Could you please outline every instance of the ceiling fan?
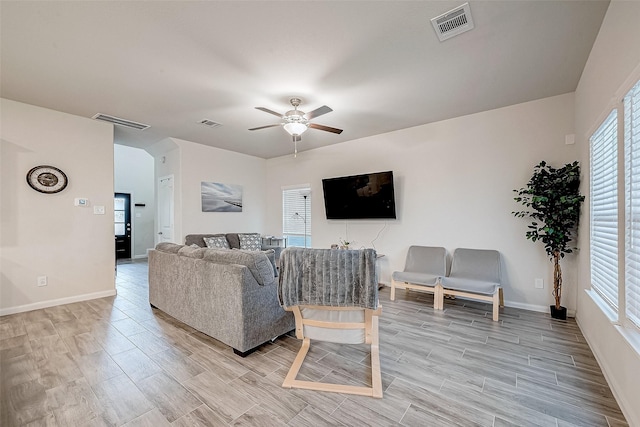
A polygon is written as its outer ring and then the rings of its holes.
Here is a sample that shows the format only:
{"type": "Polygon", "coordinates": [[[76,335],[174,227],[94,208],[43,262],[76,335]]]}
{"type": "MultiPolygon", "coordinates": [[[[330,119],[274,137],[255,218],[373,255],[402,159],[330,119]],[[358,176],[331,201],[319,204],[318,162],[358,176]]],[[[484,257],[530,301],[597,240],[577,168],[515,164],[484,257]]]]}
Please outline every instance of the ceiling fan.
{"type": "Polygon", "coordinates": [[[293,142],[296,143],[296,155],[297,153],[297,142],[301,140],[301,135],[309,128],[321,130],[338,134],[342,133],[342,129],[335,128],[309,122],[314,118],[333,111],[330,107],[324,105],[308,113],[302,111],[297,109],[301,102],[300,98],[291,98],[290,102],[294,109],[290,110],[283,114],[278,113],[265,107],[254,107],[257,109],[281,118],[281,123],[268,125],[249,129],[251,131],[273,127],[282,126],[292,137],[293,142]]]}

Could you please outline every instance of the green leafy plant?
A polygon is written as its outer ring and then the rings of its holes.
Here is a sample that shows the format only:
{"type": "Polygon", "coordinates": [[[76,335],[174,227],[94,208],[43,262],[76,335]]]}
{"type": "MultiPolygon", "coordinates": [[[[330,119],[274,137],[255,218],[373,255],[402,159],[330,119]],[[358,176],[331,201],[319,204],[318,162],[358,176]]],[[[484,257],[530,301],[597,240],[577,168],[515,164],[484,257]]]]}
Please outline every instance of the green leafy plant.
{"type": "Polygon", "coordinates": [[[527,217],[533,219],[526,233],[526,238],[534,242],[539,240],[543,243],[547,254],[554,265],[554,287],[555,307],[558,311],[561,307],[562,283],[562,274],[559,262],[567,253],[572,253],[575,248],[570,246],[579,221],[581,203],[585,200],[579,191],[580,181],[580,169],[579,162],[575,161],[557,169],[549,166],[544,160],[534,167],[534,172],[526,187],[514,191],[518,195],[513,199],[524,206],[526,210],[512,212],[516,217],[523,218],[527,217]]]}
{"type": "Polygon", "coordinates": [[[340,238],[339,240],[341,247],[346,248],[348,249],[350,245],[354,244],[356,242],[345,239],[340,238]]]}

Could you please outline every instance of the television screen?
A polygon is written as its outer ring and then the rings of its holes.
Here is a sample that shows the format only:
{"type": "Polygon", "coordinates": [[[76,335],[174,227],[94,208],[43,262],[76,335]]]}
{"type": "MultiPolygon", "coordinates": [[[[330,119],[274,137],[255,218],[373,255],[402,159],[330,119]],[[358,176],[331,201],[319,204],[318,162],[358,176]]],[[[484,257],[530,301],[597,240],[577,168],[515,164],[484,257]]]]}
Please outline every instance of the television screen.
{"type": "Polygon", "coordinates": [[[322,179],[326,214],[327,219],[396,219],[394,192],[393,173],[388,171],[360,175],[322,179]]]}

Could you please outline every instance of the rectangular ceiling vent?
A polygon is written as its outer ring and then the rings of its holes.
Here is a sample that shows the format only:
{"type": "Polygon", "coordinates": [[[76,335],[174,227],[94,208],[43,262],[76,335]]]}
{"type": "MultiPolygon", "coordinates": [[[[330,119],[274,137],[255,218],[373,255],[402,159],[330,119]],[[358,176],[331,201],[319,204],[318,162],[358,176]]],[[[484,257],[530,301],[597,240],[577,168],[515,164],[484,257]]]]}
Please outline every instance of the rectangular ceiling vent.
{"type": "Polygon", "coordinates": [[[443,41],[474,28],[474,25],[469,5],[470,4],[466,3],[430,20],[440,41],[443,41]]]}
{"type": "Polygon", "coordinates": [[[124,119],[104,114],[98,113],[91,118],[111,123],[116,125],[138,130],[145,130],[151,126],[144,124],[124,119]]]}
{"type": "Polygon", "coordinates": [[[198,122],[198,123],[206,126],[211,128],[215,128],[221,126],[221,124],[211,120],[207,119],[203,119],[198,122]]]}

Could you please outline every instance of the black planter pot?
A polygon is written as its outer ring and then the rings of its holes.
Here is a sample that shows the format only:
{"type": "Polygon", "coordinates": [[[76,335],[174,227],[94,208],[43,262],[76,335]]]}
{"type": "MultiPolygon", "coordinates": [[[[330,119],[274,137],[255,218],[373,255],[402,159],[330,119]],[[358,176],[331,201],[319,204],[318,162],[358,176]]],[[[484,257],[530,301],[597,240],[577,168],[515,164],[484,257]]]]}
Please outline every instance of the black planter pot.
{"type": "Polygon", "coordinates": [[[559,309],[556,309],[555,305],[551,305],[550,307],[550,311],[551,317],[555,319],[566,320],[567,318],[567,311],[566,307],[561,306],[559,309]]]}

